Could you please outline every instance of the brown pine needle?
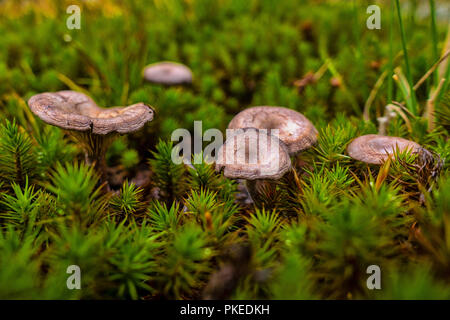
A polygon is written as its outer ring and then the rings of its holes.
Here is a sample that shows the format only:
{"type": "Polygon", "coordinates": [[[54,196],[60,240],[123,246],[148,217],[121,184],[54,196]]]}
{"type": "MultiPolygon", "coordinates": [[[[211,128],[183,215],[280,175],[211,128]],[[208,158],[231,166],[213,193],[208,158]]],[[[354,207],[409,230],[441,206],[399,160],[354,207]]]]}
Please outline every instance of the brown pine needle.
{"type": "Polygon", "coordinates": [[[441,63],[447,59],[450,54],[450,50],[449,50],[432,66],[416,84],[413,88],[414,91],[416,91],[425,81],[436,69],[441,63]]]}
{"type": "Polygon", "coordinates": [[[431,95],[427,102],[426,107],[425,114],[424,112],[424,117],[428,119],[428,131],[431,132],[434,128],[434,112],[435,108],[434,107],[435,101],[445,82],[445,81],[444,77],[439,83],[437,88],[436,89],[431,95]]]}

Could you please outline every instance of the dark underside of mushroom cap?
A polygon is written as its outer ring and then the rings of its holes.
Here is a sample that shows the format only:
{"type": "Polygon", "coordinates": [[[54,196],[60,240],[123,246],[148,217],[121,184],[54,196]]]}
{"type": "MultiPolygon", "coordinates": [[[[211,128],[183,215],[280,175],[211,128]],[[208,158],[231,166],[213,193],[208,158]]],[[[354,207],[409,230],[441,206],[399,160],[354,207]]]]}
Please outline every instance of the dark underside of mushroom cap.
{"type": "Polygon", "coordinates": [[[290,109],[282,107],[268,106],[258,106],[249,108],[242,111],[233,118],[228,127],[230,129],[235,129],[252,127],[260,129],[278,129],[279,133],[278,138],[283,141],[291,155],[298,153],[309,148],[317,142],[318,132],[314,126],[305,116],[300,113],[290,109]]]}
{"type": "Polygon", "coordinates": [[[347,146],[347,152],[351,158],[371,164],[381,164],[387,160],[397,149],[401,152],[409,150],[414,153],[420,152],[422,149],[420,145],[414,142],[399,137],[381,136],[383,135],[369,134],[371,135],[366,135],[356,138],[347,146]]]}
{"type": "Polygon", "coordinates": [[[226,138],[227,139],[217,153],[216,169],[219,173],[222,169],[226,178],[253,180],[262,179],[279,179],[288,171],[291,166],[291,161],[285,144],[277,138],[267,133],[254,128],[247,128],[239,130],[241,132],[226,138]]]}
{"type": "Polygon", "coordinates": [[[190,69],[186,66],[178,63],[170,62],[161,62],[159,63],[151,64],[145,68],[143,74],[145,80],[154,83],[158,84],[169,85],[188,84],[192,82],[192,73],[190,69]]]}
{"type": "Polygon", "coordinates": [[[127,133],[136,131],[142,128],[146,122],[151,121],[154,116],[154,112],[152,108],[142,103],[138,103],[133,105],[124,107],[102,108],[98,106],[91,98],[81,93],[73,91],[60,91],[43,93],[33,96],[28,100],[28,104],[33,113],[45,122],[58,127],[69,130],[86,131],[91,130],[92,133],[103,135],[114,132],[121,133],[127,133]]]}

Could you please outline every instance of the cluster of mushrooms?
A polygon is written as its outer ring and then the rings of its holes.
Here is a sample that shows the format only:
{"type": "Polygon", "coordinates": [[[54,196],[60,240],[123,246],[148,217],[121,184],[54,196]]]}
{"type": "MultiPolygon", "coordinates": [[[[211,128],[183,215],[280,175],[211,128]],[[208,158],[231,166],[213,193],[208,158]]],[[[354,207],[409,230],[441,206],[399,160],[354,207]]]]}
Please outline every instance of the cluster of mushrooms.
{"type": "MultiPolygon", "coordinates": [[[[219,150],[216,165],[216,171],[223,171],[225,177],[244,180],[250,195],[253,199],[258,192],[256,181],[267,181],[280,179],[291,167],[291,157],[295,156],[311,147],[317,142],[318,132],[312,123],[302,114],[293,110],[282,107],[266,106],[250,107],[236,115],[228,125],[228,129],[244,129],[228,138],[219,150]],[[263,131],[269,136],[272,129],[278,129],[278,137],[268,138],[278,140],[277,160],[279,163],[276,170],[270,170],[274,154],[266,154],[258,152],[259,142],[255,140],[257,135],[249,135],[249,131],[263,131]],[[227,152],[234,153],[235,163],[225,162],[227,152]],[[253,143],[258,148],[249,148],[253,143]],[[239,139],[239,134],[246,138],[239,139]],[[255,151],[259,155],[251,155],[255,151]],[[250,158],[258,160],[250,162],[250,158]]],[[[425,151],[419,144],[399,137],[393,137],[374,134],[369,134],[354,139],[347,147],[347,153],[352,158],[370,164],[382,164],[397,151],[402,152],[409,149],[413,153],[419,153],[425,151]]]]}
{"type": "MultiPolygon", "coordinates": [[[[273,106],[259,106],[246,109],[236,115],[228,125],[228,129],[233,129],[236,133],[229,136],[216,154],[216,171],[223,171],[224,176],[231,179],[241,179],[246,181],[248,190],[252,198],[258,193],[255,183],[262,180],[268,181],[281,179],[291,168],[291,158],[310,148],[317,142],[318,132],[314,126],[304,115],[291,109],[273,106]],[[267,138],[268,143],[276,146],[275,153],[259,152],[260,136],[267,138]],[[234,156],[232,162],[225,161],[227,154],[234,156]],[[271,133],[274,129],[278,130],[276,136],[271,133]],[[255,149],[259,154],[251,154],[255,149]],[[257,148],[249,148],[254,144],[257,148]],[[250,157],[256,161],[249,161],[250,157]]],[[[109,146],[116,136],[140,130],[146,123],[152,121],[155,113],[152,107],[141,102],[132,105],[107,108],[100,107],[89,97],[82,93],[73,91],[44,92],[33,96],[27,101],[31,111],[42,120],[47,123],[64,129],[83,146],[88,164],[93,165],[101,175],[102,182],[107,184],[105,154],[109,146]]],[[[347,153],[352,158],[370,164],[382,164],[397,151],[401,152],[408,149],[415,153],[421,153],[424,149],[416,143],[402,138],[371,134],[356,138],[347,146],[347,153]]],[[[192,84],[192,71],[182,64],[171,62],[161,62],[147,66],[142,73],[146,81],[167,86],[192,84]]]]}

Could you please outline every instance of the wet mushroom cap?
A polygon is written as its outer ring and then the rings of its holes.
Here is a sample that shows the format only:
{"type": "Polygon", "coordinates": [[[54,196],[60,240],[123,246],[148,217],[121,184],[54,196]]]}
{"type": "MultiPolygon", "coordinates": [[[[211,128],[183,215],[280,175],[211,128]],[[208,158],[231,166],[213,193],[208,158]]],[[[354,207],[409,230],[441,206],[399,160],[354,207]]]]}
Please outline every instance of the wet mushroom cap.
{"type": "Polygon", "coordinates": [[[293,110],[284,107],[258,106],[246,109],[237,114],[228,125],[228,129],[236,129],[250,127],[261,129],[278,129],[279,133],[278,137],[286,145],[290,155],[293,155],[309,148],[316,143],[318,132],[312,123],[302,114],[293,110]]]}
{"type": "Polygon", "coordinates": [[[270,135],[266,130],[259,130],[255,128],[245,128],[229,137],[217,152],[216,171],[223,171],[225,177],[235,179],[257,180],[260,179],[271,179],[275,180],[280,178],[288,171],[291,166],[291,161],[286,147],[284,143],[274,136],[270,135]]]}
{"type": "Polygon", "coordinates": [[[45,122],[58,127],[69,130],[86,131],[90,130],[95,134],[105,135],[111,132],[126,133],[137,131],[143,127],[145,123],[152,120],[154,115],[154,111],[150,106],[140,103],[124,107],[102,108],[98,106],[92,99],[84,94],[73,91],[60,91],[43,93],[33,96],[28,100],[28,104],[33,113],[45,122]]]}
{"type": "Polygon", "coordinates": [[[192,83],[192,73],[190,69],[186,66],[182,64],[173,62],[161,62],[157,63],[151,64],[144,68],[143,75],[144,79],[150,82],[160,84],[166,85],[170,85],[187,84],[192,83]]]}
{"type": "Polygon", "coordinates": [[[422,148],[419,144],[399,137],[395,137],[372,134],[357,137],[348,145],[347,150],[348,153],[351,158],[370,164],[381,164],[387,160],[397,149],[401,152],[407,150],[411,150],[412,153],[420,152],[422,148]]]}

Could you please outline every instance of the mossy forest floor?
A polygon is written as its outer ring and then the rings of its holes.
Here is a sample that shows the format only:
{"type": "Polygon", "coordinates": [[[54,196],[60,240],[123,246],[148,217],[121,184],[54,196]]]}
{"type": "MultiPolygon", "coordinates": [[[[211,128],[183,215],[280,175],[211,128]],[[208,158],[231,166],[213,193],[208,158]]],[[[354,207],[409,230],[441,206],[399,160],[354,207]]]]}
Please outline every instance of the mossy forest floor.
{"type": "Polygon", "coordinates": [[[205,298],[262,299],[450,299],[450,188],[448,135],[450,128],[449,60],[444,57],[450,46],[448,4],[444,1],[381,1],[209,0],[98,1],[0,0],[0,299],[198,299],[205,298]],[[295,158],[295,168],[274,185],[264,185],[255,205],[246,200],[243,186],[216,173],[213,166],[203,163],[192,167],[172,164],[170,135],[175,129],[185,128],[193,132],[194,121],[202,121],[203,131],[214,127],[224,132],[231,118],[245,108],[259,105],[285,106],[305,114],[320,132],[317,145],[295,158]],[[99,188],[99,173],[86,164],[83,149],[64,131],[41,121],[31,113],[26,101],[36,93],[71,89],[89,94],[101,106],[129,105],[140,101],[155,107],[155,119],[141,131],[118,138],[106,153],[111,193],[99,188]],[[383,165],[369,165],[350,159],[345,148],[356,136],[380,132],[378,117],[391,117],[383,133],[415,141],[431,152],[435,159],[427,161],[405,152],[383,165]],[[182,62],[191,68],[195,77],[192,86],[165,87],[144,83],[141,72],[146,64],[163,60],[182,62]],[[81,29],[67,29],[67,6],[75,4],[81,8],[81,29]],[[380,5],[381,29],[367,29],[368,5],[380,5]],[[81,271],[81,290],[68,290],[68,266],[77,265],[81,271]],[[381,289],[368,289],[369,265],[381,268],[381,289]]]}

